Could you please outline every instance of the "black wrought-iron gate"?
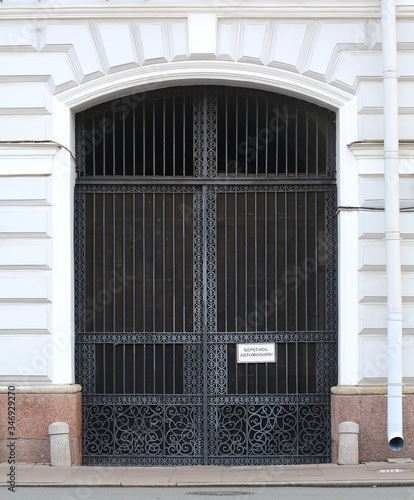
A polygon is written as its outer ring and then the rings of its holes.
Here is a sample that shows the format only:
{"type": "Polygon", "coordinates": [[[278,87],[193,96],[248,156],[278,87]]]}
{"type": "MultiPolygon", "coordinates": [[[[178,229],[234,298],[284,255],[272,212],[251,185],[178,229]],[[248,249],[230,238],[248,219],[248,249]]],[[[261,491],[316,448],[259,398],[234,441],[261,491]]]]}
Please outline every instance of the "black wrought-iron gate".
{"type": "Polygon", "coordinates": [[[150,465],[315,463],[330,461],[330,387],[336,383],[336,324],[335,183],[334,179],[335,137],[334,114],[309,103],[269,93],[217,87],[187,87],[127,97],[89,110],[77,116],[77,162],[79,174],[75,197],[76,311],[76,375],[83,388],[83,452],[85,464],[129,464],[150,465]],[[276,347],[276,363],[237,363],[236,346],[246,344],[273,343],[276,347]]]}

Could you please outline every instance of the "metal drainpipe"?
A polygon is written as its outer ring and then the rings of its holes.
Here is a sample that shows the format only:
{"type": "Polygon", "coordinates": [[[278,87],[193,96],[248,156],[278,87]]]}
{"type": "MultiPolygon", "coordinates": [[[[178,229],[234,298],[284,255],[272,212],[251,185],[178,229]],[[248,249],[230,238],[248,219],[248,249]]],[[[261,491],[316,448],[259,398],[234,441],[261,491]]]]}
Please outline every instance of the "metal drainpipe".
{"type": "Polygon", "coordinates": [[[382,0],[381,7],[383,68],[384,110],[384,170],[385,192],[385,232],[387,283],[388,307],[387,324],[388,342],[388,389],[387,394],[388,412],[388,440],[391,450],[400,450],[404,444],[404,440],[402,432],[402,300],[401,277],[399,191],[399,171],[398,102],[397,50],[396,37],[396,11],[395,0],[382,0]]]}

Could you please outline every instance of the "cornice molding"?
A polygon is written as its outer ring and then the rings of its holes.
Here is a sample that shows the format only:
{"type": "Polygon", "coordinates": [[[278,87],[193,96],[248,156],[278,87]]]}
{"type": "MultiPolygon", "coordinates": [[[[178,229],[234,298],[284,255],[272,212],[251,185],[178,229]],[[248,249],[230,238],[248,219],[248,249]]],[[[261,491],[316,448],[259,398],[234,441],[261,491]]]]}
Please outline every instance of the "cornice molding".
{"type": "MultiPolygon", "coordinates": [[[[318,19],[329,18],[380,18],[380,0],[351,1],[335,0],[321,0],[312,2],[285,0],[274,1],[270,0],[247,1],[233,0],[213,0],[209,1],[191,0],[174,2],[163,0],[154,0],[150,3],[144,2],[134,2],[107,0],[96,0],[92,2],[85,1],[83,6],[73,6],[69,0],[40,1],[37,6],[31,5],[15,7],[12,3],[5,2],[0,4],[0,10],[3,21],[7,19],[71,19],[93,19],[122,18],[170,16],[184,16],[193,13],[202,13],[215,14],[219,17],[241,17],[314,18],[318,19]]],[[[397,7],[397,15],[414,15],[414,5],[406,5],[397,7]]]]}

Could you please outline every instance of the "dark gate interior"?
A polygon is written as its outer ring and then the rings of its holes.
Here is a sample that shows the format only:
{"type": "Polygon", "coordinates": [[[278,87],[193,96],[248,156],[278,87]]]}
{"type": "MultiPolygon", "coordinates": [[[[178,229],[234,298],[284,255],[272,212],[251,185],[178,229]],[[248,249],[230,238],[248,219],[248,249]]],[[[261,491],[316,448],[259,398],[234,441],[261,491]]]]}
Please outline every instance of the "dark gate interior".
{"type": "Polygon", "coordinates": [[[333,113],[303,101],[262,91],[196,86],[138,94],[101,105],[77,115],[77,181],[75,199],[76,309],[76,376],[83,389],[83,452],[85,464],[166,465],[222,464],[235,465],[330,462],[330,387],[336,383],[336,321],[335,122],[333,113]],[[236,345],[275,343],[276,363],[237,363],[236,345]]]}

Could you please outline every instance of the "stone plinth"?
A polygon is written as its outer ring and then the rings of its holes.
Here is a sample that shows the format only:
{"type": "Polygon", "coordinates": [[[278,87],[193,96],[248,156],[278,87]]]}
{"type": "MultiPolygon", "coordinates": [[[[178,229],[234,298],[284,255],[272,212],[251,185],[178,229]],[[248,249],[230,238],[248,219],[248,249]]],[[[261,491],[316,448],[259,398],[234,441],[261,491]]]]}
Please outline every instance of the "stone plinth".
{"type": "MultiPolygon", "coordinates": [[[[48,386],[15,386],[15,399],[16,435],[14,436],[16,443],[16,461],[34,463],[51,463],[49,425],[55,422],[66,422],[69,427],[69,445],[73,465],[80,465],[82,460],[81,451],[81,430],[82,426],[81,399],[81,386],[73,384],[74,385],[48,386]]],[[[7,438],[9,438],[7,422],[8,395],[7,387],[0,386],[0,463],[8,460],[7,438]]]]}
{"type": "Polygon", "coordinates": [[[392,451],[389,447],[387,433],[387,400],[385,387],[369,387],[358,386],[354,387],[333,387],[332,392],[332,462],[338,462],[339,431],[339,423],[346,421],[351,421],[359,424],[359,458],[360,462],[373,461],[384,461],[390,458],[414,458],[414,395],[410,388],[405,388],[403,400],[403,431],[405,442],[404,447],[398,451],[392,451]]]}

